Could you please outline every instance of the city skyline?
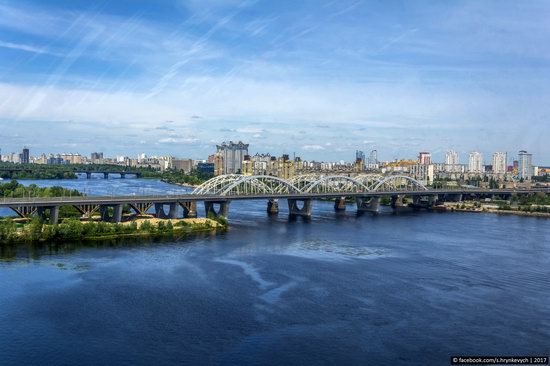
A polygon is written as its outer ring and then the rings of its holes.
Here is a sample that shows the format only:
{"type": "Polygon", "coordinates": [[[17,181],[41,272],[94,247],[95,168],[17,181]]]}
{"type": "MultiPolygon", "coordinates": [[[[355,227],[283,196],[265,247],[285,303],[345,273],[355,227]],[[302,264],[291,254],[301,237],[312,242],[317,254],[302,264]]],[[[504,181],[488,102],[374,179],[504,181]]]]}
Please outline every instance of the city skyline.
{"type": "Polygon", "coordinates": [[[512,2],[408,3],[384,4],[367,1],[276,3],[269,4],[259,1],[182,1],[157,3],[120,1],[91,5],[87,2],[50,1],[48,5],[32,1],[0,1],[0,76],[0,90],[6,97],[0,103],[0,126],[3,151],[17,151],[15,147],[26,145],[39,151],[104,151],[114,155],[160,150],[175,156],[191,150],[204,157],[223,140],[243,140],[266,151],[316,156],[324,160],[348,159],[357,150],[378,149],[381,161],[429,150],[434,156],[443,156],[448,149],[464,152],[481,151],[486,157],[496,151],[529,150],[540,164],[549,161],[550,151],[543,138],[549,134],[550,96],[547,40],[550,30],[546,21],[550,6],[547,2],[512,2]]]}

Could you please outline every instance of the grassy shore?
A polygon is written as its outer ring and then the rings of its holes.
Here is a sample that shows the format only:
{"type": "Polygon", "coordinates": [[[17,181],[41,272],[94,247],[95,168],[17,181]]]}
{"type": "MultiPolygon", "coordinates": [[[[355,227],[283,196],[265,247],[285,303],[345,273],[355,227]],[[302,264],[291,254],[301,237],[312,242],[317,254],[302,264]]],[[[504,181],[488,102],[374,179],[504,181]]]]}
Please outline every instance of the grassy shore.
{"type": "Polygon", "coordinates": [[[227,229],[227,222],[225,218],[221,217],[216,219],[202,218],[176,219],[138,218],[131,221],[119,223],[111,223],[90,221],[84,222],[74,219],[65,219],[61,223],[53,225],[46,224],[38,219],[23,224],[11,219],[0,220],[0,244],[40,242],[86,241],[137,237],[158,237],[179,238],[192,233],[223,231],[227,229]]]}

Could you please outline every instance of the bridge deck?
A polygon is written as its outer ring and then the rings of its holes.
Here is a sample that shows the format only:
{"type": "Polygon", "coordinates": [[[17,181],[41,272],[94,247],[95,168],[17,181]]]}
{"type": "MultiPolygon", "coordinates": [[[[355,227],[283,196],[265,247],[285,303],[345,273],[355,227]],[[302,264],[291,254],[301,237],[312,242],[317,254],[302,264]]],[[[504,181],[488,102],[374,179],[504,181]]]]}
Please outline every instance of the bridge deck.
{"type": "Polygon", "coordinates": [[[477,195],[486,194],[490,195],[529,194],[540,192],[546,193],[550,193],[550,188],[543,188],[539,189],[526,189],[522,190],[518,189],[468,189],[407,191],[375,192],[371,191],[365,192],[342,192],[324,193],[274,194],[235,195],[231,196],[186,194],[180,195],[147,195],[141,196],[133,195],[111,196],[86,196],[42,198],[38,197],[24,198],[0,198],[0,207],[27,206],[33,206],[37,207],[59,205],[113,204],[148,203],[152,202],[159,203],[166,203],[196,201],[222,201],[268,199],[312,199],[346,197],[379,197],[400,195],[411,196],[456,195],[477,195]]]}

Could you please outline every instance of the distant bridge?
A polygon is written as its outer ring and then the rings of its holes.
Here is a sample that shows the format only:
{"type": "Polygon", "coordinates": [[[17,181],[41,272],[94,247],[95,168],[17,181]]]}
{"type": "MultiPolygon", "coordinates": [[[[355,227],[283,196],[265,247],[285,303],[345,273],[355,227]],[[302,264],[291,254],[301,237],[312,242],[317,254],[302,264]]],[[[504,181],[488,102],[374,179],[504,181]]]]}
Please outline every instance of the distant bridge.
{"type": "Polygon", "coordinates": [[[153,208],[158,218],[178,218],[178,207],[183,207],[183,217],[197,217],[197,202],[204,202],[206,215],[210,214],[227,216],[230,202],[234,200],[267,200],[267,210],[271,213],[277,213],[279,209],[279,199],[287,199],[290,215],[311,216],[313,199],[334,199],[334,210],[344,210],[346,206],[346,198],[354,198],[359,212],[379,212],[381,197],[389,197],[393,208],[404,206],[404,198],[412,198],[412,207],[421,208],[432,208],[437,202],[452,201],[461,201],[465,198],[500,197],[507,200],[512,194],[529,195],[539,192],[550,194],[550,188],[518,189],[494,189],[474,188],[432,189],[426,187],[411,177],[401,175],[383,176],[372,174],[366,174],[353,177],[308,175],[296,176],[289,180],[268,176],[223,175],[208,180],[189,194],[176,195],[114,196],[89,196],[42,198],[0,198],[0,207],[10,208],[21,217],[26,218],[36,215],[49,219],[51,223],[58,222],[59,206],[73,206],[85,217],[90,218],[98,212],[102,221],[121,222],[124,204],[137,214],[145,214],[153,208]]]}
{"type": "MultiPolygon", "coordinates": [[[[71,173],[80,174],[86,174],[87,179],[91,179],[92,174],[98,174],[102,175],[104,179],[108,179],[109,175],[112,174],[120,175],[120,178],[124,179],[128,175],[135,175],[137,179],[142,177],[142,173],[138,171],[120,170],[91,170],[78,168],[74,169],[68,168],[70,169],[63,169],[55,170],[55,172],[71,173]]],[[[43,168],[38,167],[36,168],[0,168],[0,175],[4,175],[1,173],[8,173],[8,177],[11,178],[14,176],[14,173],[22,172],[26,173],[41,172],[46,172],[50,170],[43,168]]]]}

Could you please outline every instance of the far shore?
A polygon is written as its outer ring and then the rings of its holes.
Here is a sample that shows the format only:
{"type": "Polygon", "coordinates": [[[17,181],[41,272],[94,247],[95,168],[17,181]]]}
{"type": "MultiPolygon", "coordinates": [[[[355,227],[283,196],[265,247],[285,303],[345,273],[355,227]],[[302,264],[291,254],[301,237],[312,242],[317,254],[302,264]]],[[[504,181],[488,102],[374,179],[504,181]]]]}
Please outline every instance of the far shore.
{"type": "Polygon", "coordinates": [[[550,213],[546,212],[531,212],[515,210],[504,210],[481,208],[463,208],[447,207],[445,211],[456,212],[464,212],[485,213],[511,215],[534,217],[550,218],[550,213]]]}
{"type": "Polygon", "coordinates": [[[165,183],[172,184],[184,187],[191,188],[196,188],[200,185],[188,184],[190,183],[173,182],[169,182],[163,179],[160,180],[165,183]]]}

